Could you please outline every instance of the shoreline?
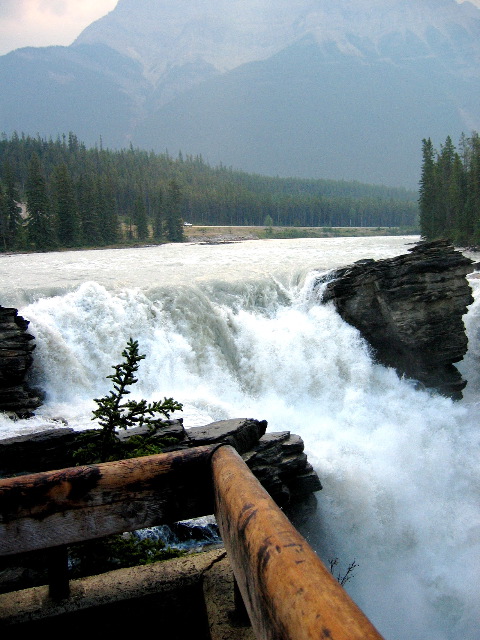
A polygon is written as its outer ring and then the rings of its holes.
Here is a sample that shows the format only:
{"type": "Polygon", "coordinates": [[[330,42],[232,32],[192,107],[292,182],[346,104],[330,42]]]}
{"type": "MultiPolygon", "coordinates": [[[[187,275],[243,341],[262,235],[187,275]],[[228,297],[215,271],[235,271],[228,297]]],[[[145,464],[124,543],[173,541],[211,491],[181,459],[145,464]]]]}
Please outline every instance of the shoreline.
{"type": "Polygon", "coordinates": [[[402,236],[419,236],[418,231],[404,230],[398,227],[289,227],[281,226],[268,228],[263,226],[217,226],[193,225],[184,228],[185,239],[182,243],[160,242],[141,242],[123,243],[93,247],[88,246],[59,248],[51,250],[25,250],[0,252],[0,258],[18,255],[64,253],[68,252],[137,249],[159,247],[170,244],[183,244],[208,245],[229,244],[253,240],[274,240],[287,239],[291,240],[306,239],[369,237],[402,236]]]}

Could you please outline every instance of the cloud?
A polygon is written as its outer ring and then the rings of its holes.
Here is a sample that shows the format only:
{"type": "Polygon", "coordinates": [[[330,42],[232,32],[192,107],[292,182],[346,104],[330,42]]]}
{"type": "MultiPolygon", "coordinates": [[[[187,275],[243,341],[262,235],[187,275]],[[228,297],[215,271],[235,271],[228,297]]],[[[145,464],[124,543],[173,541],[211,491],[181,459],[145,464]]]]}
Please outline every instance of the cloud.
{"type": "Polygon", "coordinates": [[[65,16],[71,7],[69,5],[70,3],[65,0],[44,0],[39,3],[39,8],[40,10],[55,16],[59,16],[60,17],[65,16]]]}
{"type": "Polygon", "coordinates": [[[0,55],[13,49],[28,46],[68,45],[77,37],[84,28],[113,9],[119,0],[53,0],[0,0],[0,55]]]}
{"type": "Polygon", "coordinates": [[[13,19],[21,17],[26,9],[29,2],[28,0],[2,0],[0,7],[0,20],[7,19],[13,19]]]}

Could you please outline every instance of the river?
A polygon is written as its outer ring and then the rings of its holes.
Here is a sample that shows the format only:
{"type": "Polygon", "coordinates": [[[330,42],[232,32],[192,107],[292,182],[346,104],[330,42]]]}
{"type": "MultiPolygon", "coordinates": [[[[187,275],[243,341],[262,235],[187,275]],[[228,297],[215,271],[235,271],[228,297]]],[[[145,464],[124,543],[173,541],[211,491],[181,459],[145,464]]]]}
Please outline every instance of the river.
{"type": "Polygon", "coordinates": [[[463,401],[456,402],[415,388],[411,382],[399,379],[393,370],[375,364],[360,334],[341,320],[331,305],[320,305],[311,288],[316,275],[363,258],[383,258],[405,253],[418,238],[410,237],[351,238],[249,241],[219,245],[185,244],[143,248],[0,256],[0,304],[15,307],[28,320],[37,345],[30,381],[46,390],[47,400],[32,419],[13,422],[0,416],[0,437],[56,426],[60,417],[77,430],[92,426],[93,399],[109,392],[111,367],[119,362],[127,340],[134,337],[145,355],[131,396],[150,400],[171,397],[185,405],[181,415],[187,428],[225,418],[247,417],[267,420],[270,431],[289,430],[304,438],[307,456],[319,474],[324,489],[318,493],[318,509],[302,532],[325,562],[338,557],[340,572],[355,560],[356,570],[346,589],[387,640],[478,640],[480,636],[480,536],[479,397],[478,280],[470,279],[475,298],[465,318],[469,339],[469,352],[459,367],[469,382],[463,401]]]}

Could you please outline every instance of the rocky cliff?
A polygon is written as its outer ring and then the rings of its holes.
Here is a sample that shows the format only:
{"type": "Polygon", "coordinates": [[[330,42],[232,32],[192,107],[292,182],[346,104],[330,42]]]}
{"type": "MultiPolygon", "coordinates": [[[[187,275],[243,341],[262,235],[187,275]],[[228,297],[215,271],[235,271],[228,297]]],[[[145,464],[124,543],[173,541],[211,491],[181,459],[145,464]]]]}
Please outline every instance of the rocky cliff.
{"type": "Polygon", "coordinates": [[[154,85],[161,83],[173,68],[188,65],[202,74],[207,68],[212,73],[222,73],[244,64],[267,59],[297,42],[310,37],[331,51],[336,49],[354,57],[361,57],[367,64],[376,54],[393,59],[400,54],[403,60],[438,55],[439,40],[447,47],[450,58],[445,64],[452,64],[452,58],[461,62],[463,74],[467,68],[478,76],[478,70],[464,48],[455,47],[455,38],[462,33],[464,45],[474,43],[476,55],[480,53],[479,43],[475,42],[479,20],[478,10],[470,5],[459,6],[451,0],[423,0],[419,3],[396,0],[345,0],[341,3],[333,3],[328,0],[245,0],[241,3],[224,0],[180,0],[160,3],[153,0],[119,0],[114,10],[87,27],[75,41],[74,46],[103,44],[140,63],[145,77],[154,85]]]}
{"type": "Polygon", "coordinates": [[[464,358],[468,343],[462,318],[473,299],[466,275],[474,270],[471,260],[455,249],[450,241],[422,242],[412,248],[408,254],[385,260],[363,260],[334,272],[318,281],[317,286],[323,287],[322,302],[332,302],[344,320],[358,329],[371,346],[378,361],[397,370],[399,374],[418,381],[427,387],[454,399],[460,399],[466,383],[454,364],[464,358]]]}
{"type": "Polygon", "coordinates": [[[19,315],[16,309],[0,307],[0,411],[9,412],[19,417],[28,417],[42,402],[39,393],[29,388],[25,381],[26,374],[33,362],[32,352],[35,348],[34,339],[27,331],[29,322],[19,315]]]}

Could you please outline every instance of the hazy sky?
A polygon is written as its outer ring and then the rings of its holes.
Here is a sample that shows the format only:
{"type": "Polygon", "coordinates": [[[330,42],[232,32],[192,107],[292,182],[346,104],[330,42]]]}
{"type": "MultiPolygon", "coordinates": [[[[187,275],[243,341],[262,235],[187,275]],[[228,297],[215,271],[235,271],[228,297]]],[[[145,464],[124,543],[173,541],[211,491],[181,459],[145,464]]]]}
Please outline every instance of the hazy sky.
{"type": "Polygon", "coordinates": [[[16,48],[28,46],[70,45],[84,28],[113,9],[119,0],[0,0],[0,56],[16,48]]]}
{"type": "MultiPolygon", "coordinates": [[[[16,48],[28,46],[69,45],[81,32],[89,24],[112,10],[119,0],[0,0],[0,56],[16,48]]],[[[480,0],[469,0],[474,4],[480,7],[480,0]]]]}

